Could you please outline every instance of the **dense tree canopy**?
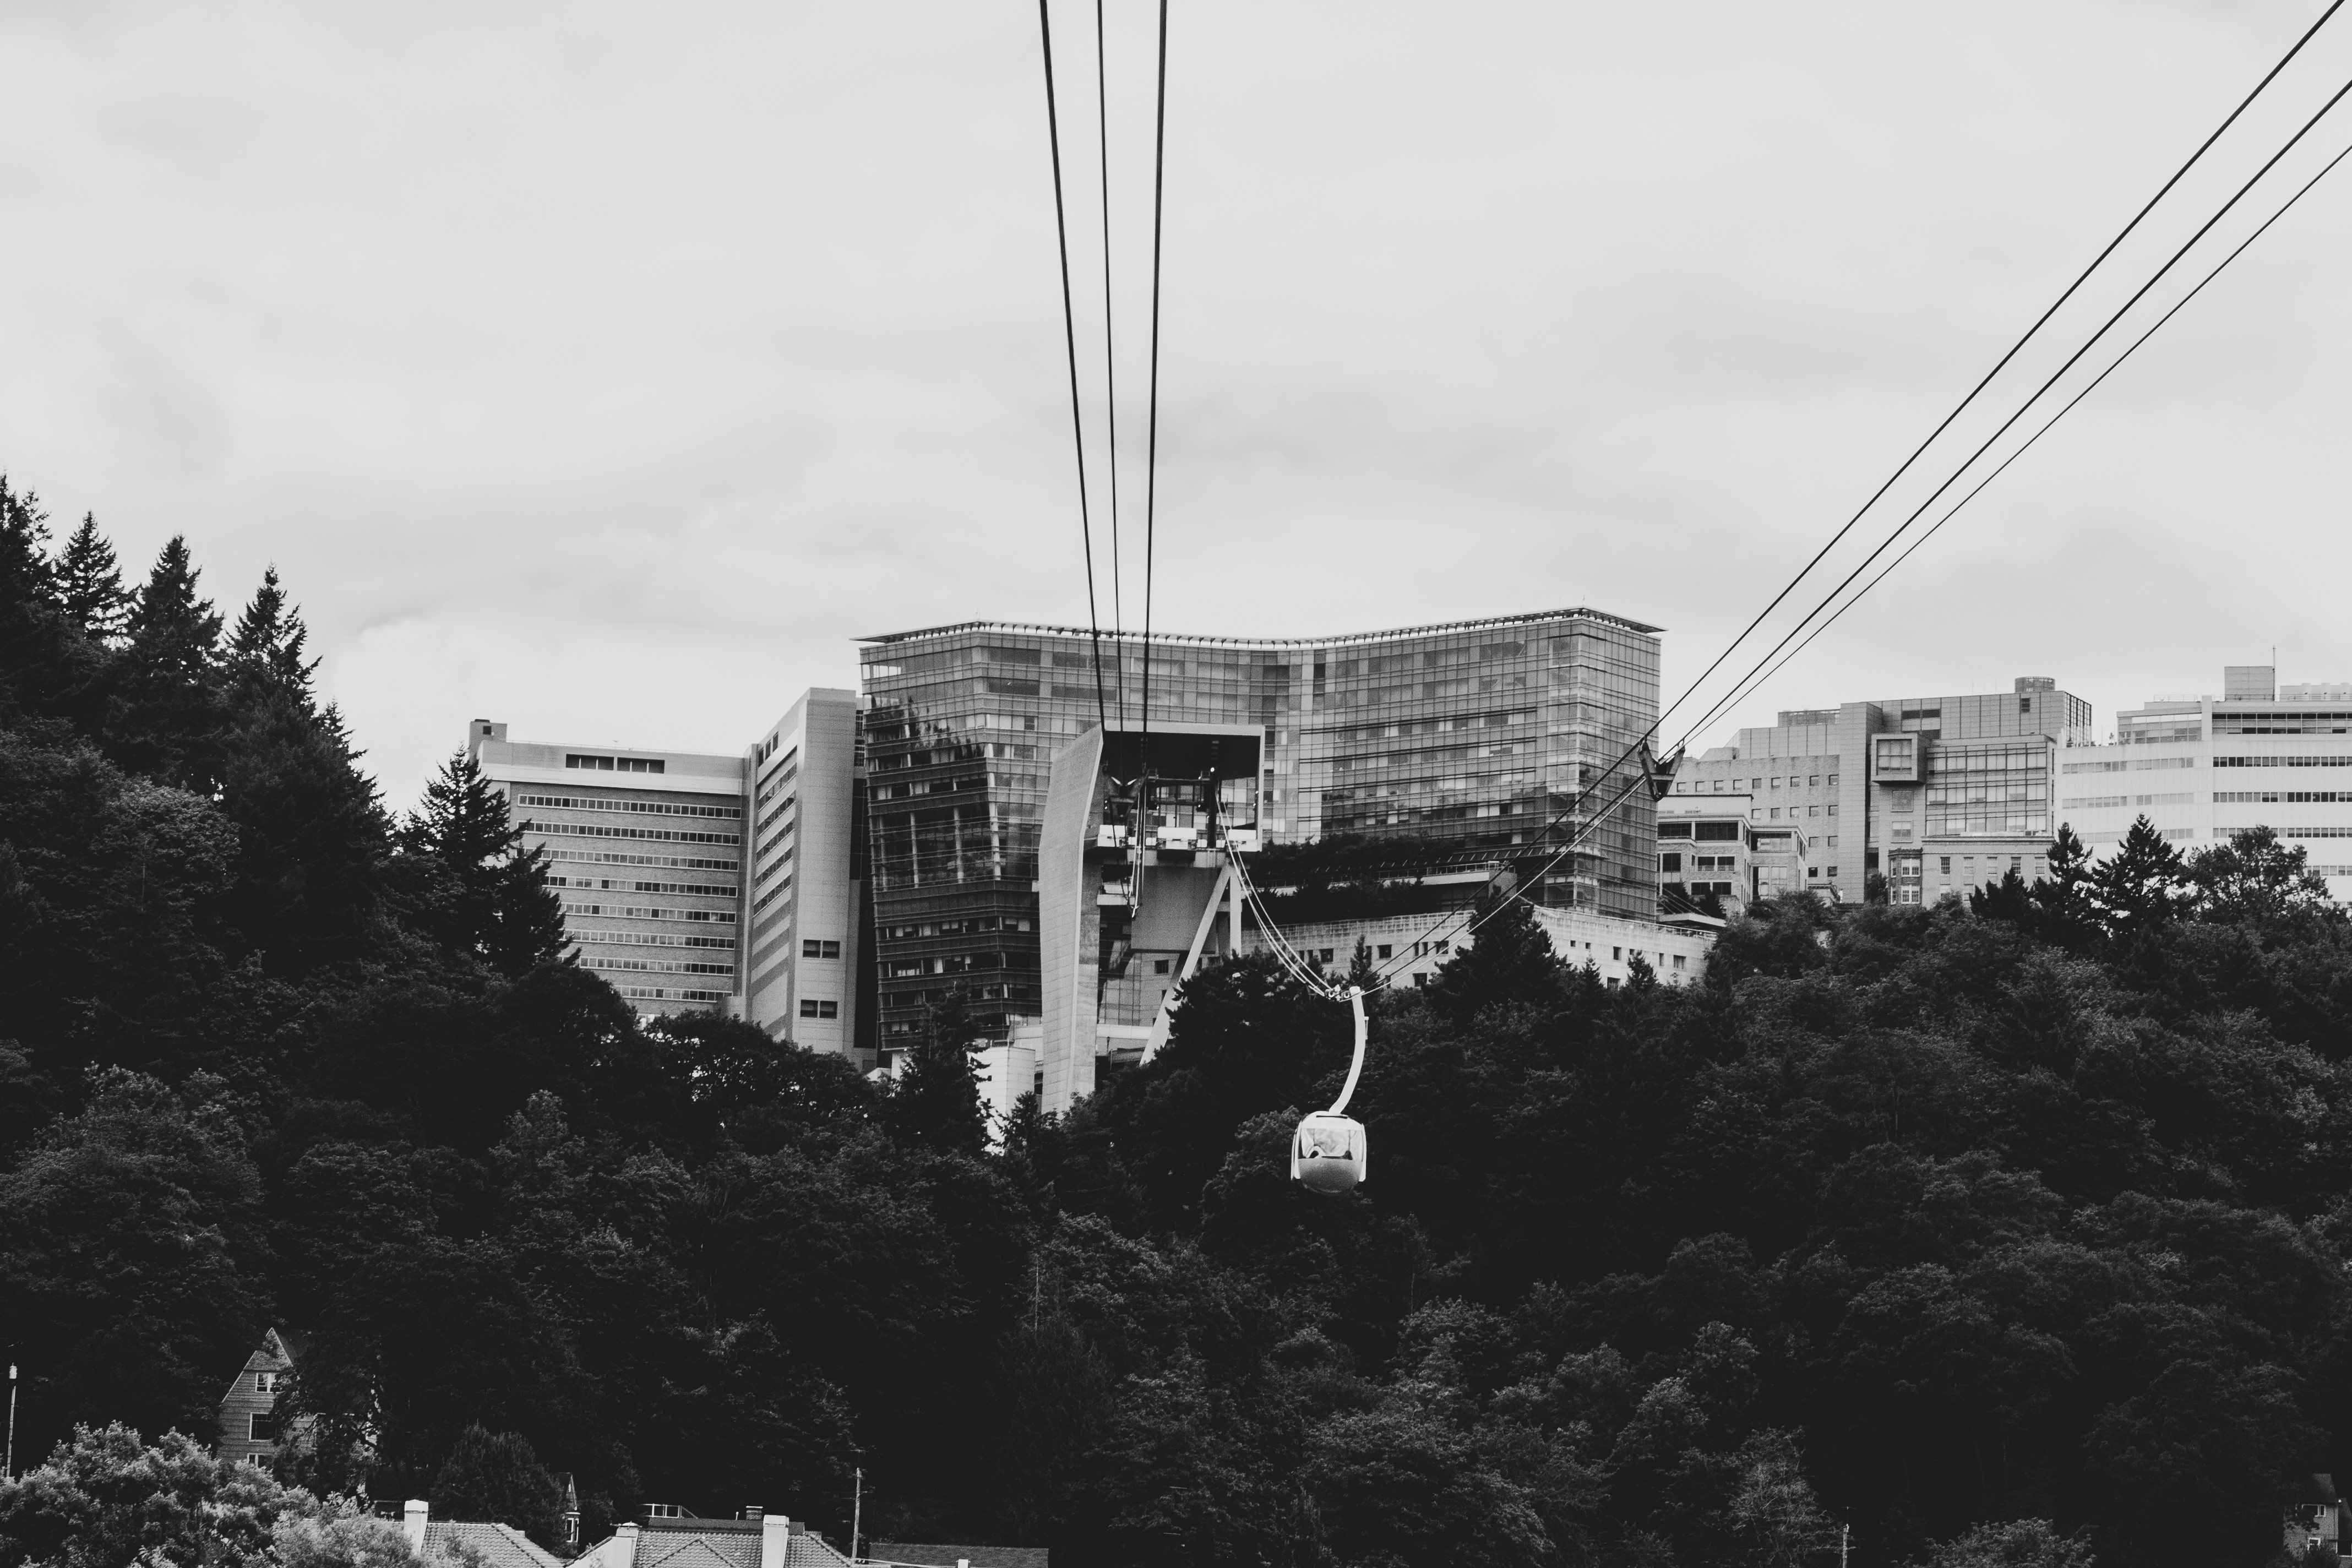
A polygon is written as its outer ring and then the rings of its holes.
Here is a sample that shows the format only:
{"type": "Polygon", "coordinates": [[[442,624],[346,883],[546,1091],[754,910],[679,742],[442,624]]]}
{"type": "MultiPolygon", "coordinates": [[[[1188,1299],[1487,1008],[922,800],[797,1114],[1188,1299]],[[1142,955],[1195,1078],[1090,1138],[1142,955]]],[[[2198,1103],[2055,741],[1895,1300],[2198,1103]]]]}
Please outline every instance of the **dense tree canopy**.
{"type": "Polygon", "coordinates": [[[893,1084],[715,1016],[644,1022],[597,976],[563,962],[545,877],[469,763],[453,759],[411,822],[390,822],[336,715],[315,703],[299,618],[273,574],[225,631],[180,541],[126,598],[94,524],[53,545],[35,499],[0,489],[0,1330],[26,1373],[18,1452],[57,1458],[0,1496],[0,1564],[53,1559],[69,1531],[194,1563],[191,1519],[236,1517],[247,1550],[287,1562],[373,1561],[328,1495],[442,1496],[545,1533],[555,1479],[573,1479],[590,1537],[644,1500],[722,1513],[756,1500],[845,1533],[854,1465],[877,1537],[1051,1543],[1064,1566],[1827,1563],[1848,1530],[1856,1564],[2263,1563],[2302,1479],[2338,1464],[2352,1414],[2352,930],[2292,849],[2263,831],[2183,858],[2149,828],[2095,862],[2067,836],[2042,882],[2008,880],[1934,910],[1767,901],[1727,926],[1696,985],[1566,968],[1516,905],[1423,993],[1380,994],[1358,1112],[1377,1152],[1362,1190],[1324,1200],[1286,1180],[1288,1131],[1346,1070],[1348,1013],[1255,960],[1192,981],[1166,1049],[1059,1118],[1025,1103],[988,1146],[962,1016],[950,1005],[893,1084]],[[221,1390],[272,1321],[307,1336],[290,1399],[311,1437],[271,1479],[200,1453],[221,1390]]]}

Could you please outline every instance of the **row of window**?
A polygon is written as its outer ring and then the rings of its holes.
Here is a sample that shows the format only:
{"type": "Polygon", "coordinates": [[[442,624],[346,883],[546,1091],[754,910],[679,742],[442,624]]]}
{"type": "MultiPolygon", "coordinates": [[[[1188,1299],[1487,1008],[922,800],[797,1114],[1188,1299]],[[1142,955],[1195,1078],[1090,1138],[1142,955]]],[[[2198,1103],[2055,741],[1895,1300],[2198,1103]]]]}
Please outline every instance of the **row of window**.
{"type": "Polygon", "coordinates": [[[642,972],[731,976],[737,972],[735,964],[696,962],[677,963],[665,961],[611,958],[593,955],[583,961],[583,966],[593,971],[638,973],[642,972]]]}
{"type": "Polygon", "coordinates": [[[2242,792],[2216,792],[2211,798],[2215,804],[2270,804],[2284,803],[2305,804],[2352,803],[2352,791],[2245,791],[2242,792]]]}
{"type": "Polygon", "coordinates": [[[803,957],[807,958],[839,958],[841,954],[841,943],[837,941],[804,940],[803,943],[803,957]]]}
{"type": "Polygon", "coordinates": [[[2214,757],[2211,763],[2212,767],[2352,767],[2352,752],[2320,755],[2298,755],[2214,757]]]}
{"type": "Polygon", "coordinates": [[[881,935],[885,940],[897,941],[941,936],[958,936],[1001,930],[1017,931],[1034,931],[1036,928],[1034,920],[1021,917],[991,915],[890,926],[882,929],[881,935]]]}
{"type": "MultiPolygon", "coordinates": [[[[2140,806],[2154,805],[2189,805],[2196,803],[2195,792],[2067,798],[2061,803],[2064,809],[2107,809],[2136,805],[2140,806]]],[[[2251,799],[2251,795],[2236,796],[2218,793],[2213,798],[2217,802],[2233,798],[2251,799]]]]}
{"type": "MultiPolygon", "coordinates": [[[[2062,769],[2063,773],[2098,773],[2194,768],[2197,759],[2192,756],[2126,760],[2122,759],[2063,763],[2062,769]]],[[[2218,758],[2214,765],[2230,765],[2218,758]]]]}
{"type": "Polygon", "coordinates": [[[627,839],[734,846],[741,842],[739,834],[613,826],[600,825],[567,823],[548,823],[527,818],[521,825],[524,829],[545,836],[627,839]]]}
{"type": "Polygon", "coordinates": [[[615,988],[619,994],[630,1000],[679,1001],[716,1004],[726,1001],[728,994],[715,991],[692,989],[670,989],[643,986],[624,985],[615,988]]]}
{"type": "Polygon", "coordinates": [[[839,1002],[831,1000],[803,999],[799,1003],[799,1016],[805,1018],[833,1019],[838,1016],[839,1002]]]}
{"type": "Polygon", "coordinates": [[[742,814],[740,805],[694,805],[609,798],[580,797],[525,794],[517,797],[518,805],[562,809],[714,818],[740,819],[742,814]]]}
{"type": "Polygon", "coordinates": [[[733,937],[677,935],[668,933],[596,930],[568,931],[574,942],[604,945],[641,945],[678,948],[713,949],[732,952],[737,944],[733,937]]]}
{"type": "MultiPolygon", "coordinates": [[[[558,888],[576,888],[585,890],[604,890],[734,899],[740,895],[739,886],[731,885],[635,880],[620,880],[551,876],[548,879],[549,885],[558,888]]],[[[709,918],[734,919],[731,911],[724,916],[713,915],[709,918]]]]}
{"type": "Polygon", "coordinates": [[[738,919],[736,911],[565,902],[562,905],[566,914],[614,919],[633,919],[735,924],[738,919]]]}
{"type": "Polygon", "coordinates": [[[704,858],[643,855],[552,848],[546,852],[550,861],[646,866],[691,870],[740,872],[740,862],[732,858],[704,858]]]}
{"type": "Polygon", "coordinates": [[[567,769],[658,774],[666,773],[666,763],[660,759],[634,758],[580,754],[568,754],[565,763],[567,769]]]}
{"type": "MultiPolygon", "coordinates": [[[[1818,817],[1823,815],[1823,807],[1820,805],[1810,805],[1801,809],[1807,817],[1818,817]]],[[[1783,813],[1783,807],[1768,807],[1768,820],[1781,819],[1783,813]]],[[[1801,808],[1794,806],[1786,807],[1787,816],[1790,818],[1796,818],[1800,814],[1801,808]]],[[[1833,817],[1839,814],[1836,803],[1832,803],[1826,806],[1827,815],[1833,817]]]]}

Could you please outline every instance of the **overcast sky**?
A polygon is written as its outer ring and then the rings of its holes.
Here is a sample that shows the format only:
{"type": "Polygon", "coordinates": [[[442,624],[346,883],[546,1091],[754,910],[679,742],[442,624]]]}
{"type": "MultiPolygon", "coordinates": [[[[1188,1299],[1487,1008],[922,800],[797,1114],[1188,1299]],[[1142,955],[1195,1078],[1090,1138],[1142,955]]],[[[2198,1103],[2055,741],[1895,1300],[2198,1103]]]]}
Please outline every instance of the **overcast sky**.
{"type": "MultiPolygon", "coordinates": [[[[477,715],[533,738],[737,752],[804,686],[855,684],[855,636],[976,617],[1086,620],[1036,17],[1024,5],[97,5],[14,0],[0,15],[0,465],[64,521],[93,510],[135,573],[184,531],[226,609],[276,562],[391,804],[403,806],[477,715]]],[[[1970,5],[1179,4],[1170,46],[1157,625],[1187,632],[1309,636],[1582,604],[1664,626],[1669,690],[1689,679],[1864,499],[2312,21],[2318,0],[1970,5]]],[[[2221,664],[2278,658],[2284,679],[2352,679],[2347,427],[2352,414],[2352,167],[2335,174],[1871,598],[1699,742],[1793,705],[1991,689],[2045,673],[2112,714],[2156,692],[2217,690],[2221,664]]],[[[1895,492],[1891,527],[2348,75],[2352,19],[2339,19],[2185,186],[1937,468],[1895,492]]],[[[1109,0],[1112,174],[1126,458],[1141,452],[1152,8],[1109,0]]],[[[1091,6],[1055,10],[1089,415],[1102,404],[1091,6]]],[[[1130,459],[1123,491],[1128,620],[1139,621],[1141,467],[1130,459]]],[[[2351,101],[2279,167],[2300,180],[2352,139],[2351,101]]],[[[2281,184],[2214,231],[2231,244],[2293,187],[2281,184]]]]}

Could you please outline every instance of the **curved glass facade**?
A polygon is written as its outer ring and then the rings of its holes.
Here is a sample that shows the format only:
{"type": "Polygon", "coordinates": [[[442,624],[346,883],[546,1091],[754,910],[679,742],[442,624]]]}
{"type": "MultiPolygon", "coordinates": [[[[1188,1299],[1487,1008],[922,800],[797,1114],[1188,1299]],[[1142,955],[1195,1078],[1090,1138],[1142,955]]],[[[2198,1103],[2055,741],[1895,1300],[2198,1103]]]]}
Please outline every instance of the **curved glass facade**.
{"type": "MultiPolygon", "coordinates": [[[[1148,674],[1153,721],[1255,724],[1266,736],[1258,821],[1266,842],[1296,842],[1344,832],[1461,849],[1499,848],[1534,857],[1582,826],[1579,800],[1609,801],[1639,768],[1609,771],[1654,721],[1658,701],[1658,628],[1585,608],[1319,639],[1238,639],[1154,634],[1148,674]]],[[[1050,761],[1058,746],[1105,717],[1131,724],[1142,717],[1146,678],[1139,638],[1059,626],[971,623],[869,639],[863,650],[861,728],[876,930],[880,1047],[905,1043],[940,992],[961,984],[991,1032],[1038,1011],[1037,847],[1050,761]]],[[[1542,901],[1641,919],[1655,918],[1654,805],[1637,784],[1545,882],[1542,901]]]]}

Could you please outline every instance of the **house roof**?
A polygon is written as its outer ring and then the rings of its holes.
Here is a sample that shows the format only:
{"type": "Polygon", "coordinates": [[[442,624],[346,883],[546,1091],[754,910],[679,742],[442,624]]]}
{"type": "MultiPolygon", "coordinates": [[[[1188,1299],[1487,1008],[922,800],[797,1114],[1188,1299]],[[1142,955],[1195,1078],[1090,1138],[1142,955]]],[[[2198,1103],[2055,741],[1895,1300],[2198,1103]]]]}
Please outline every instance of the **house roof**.
{"type": "Polygon", "coordinates": [[[969,1562],[972,1568],[1048,1568],[1048,1549],[1043,1548],[959,1544],[870,1542],[866,1555],[868,1560],[882,1560],[897,1563],[920,1565],[924,1568],[955,1568],[960,1560],[969,1562]]]}
{"type": "Polygon", "coordinates": [[[636,1568],[761,1568],[762,1527],[757,1521],[682,1518],[643,1520],[634,1561],[636,1568]]]}
{"type": "Polygon", "coordinates": [[[425,1525],[425,1556],[458,1556],[459,1546],[478,1553],[486,1568],[561,1568],[563,1560],[544,1550],[514,1528],[501,1523],[430,1521],[425,1525]]]}

